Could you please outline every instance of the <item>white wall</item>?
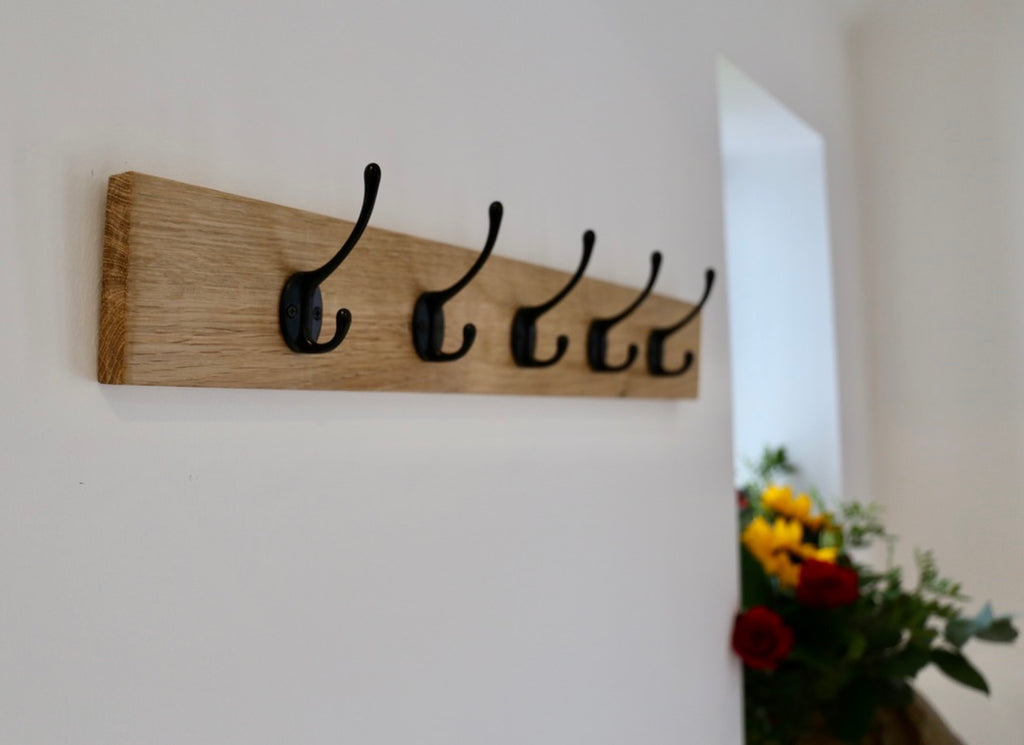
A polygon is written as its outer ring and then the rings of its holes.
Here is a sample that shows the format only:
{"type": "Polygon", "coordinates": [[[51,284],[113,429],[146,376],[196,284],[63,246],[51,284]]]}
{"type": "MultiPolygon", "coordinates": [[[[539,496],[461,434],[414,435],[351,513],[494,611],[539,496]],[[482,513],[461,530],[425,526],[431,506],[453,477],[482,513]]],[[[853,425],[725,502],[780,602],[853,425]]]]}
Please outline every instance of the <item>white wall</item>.
{"type": "MultiPolygon", "coordinates": [[[[752,72],[827,137],[839,249],[852,245],[852,152],[840,30],[816,2],[603,2],[255,3],[196,0],[159,3],[16,1],[0,8],[0,285],[7,315],[0,327],[0,474],[0,741],[14,743],[491,743],[739,743],[739,669],[726,647],[735,590],[726,303],[720,287],[704,312],[700,399],[681,403],[519,398],[99,387],[94,377],[105,181],[110,174],[133,169],[351,219],[359,205],[362,166],[376,159],[385,174],[373,224],[463,245],[478,245],[487,203],[502,198],[507,214],[497,250],[509,256],[571,269],[584,227],[599,234],[592,275],[640,285],[651,249],[667,253],[660,291],[692,299],[706,266],[723,267],[714,65],[720,51],[752,72]]],[[[841,322],[855,324],[850,283],[841,322]]]]}
{"type": "MultiPolygon", "coordinates": [[[[892,3],[871,15],[857,31],[854,45],[862,128],[863,180],[872,359],[873,452],[878,496],[885,502],[893,529],[903,537],[904,560],[913,546],[934,547],[941,567],[964,583],[976,607],[989,597],[1006,612],[1024,612],[1020,535],[1024,532],[1024,211],[1024,95],[1020,77],[1024,64],[1024,6],[1014,2],[892,3]]],[[[973,642],[966,651],[988,677],[993,690],[991,701],[932,674],[922,680],[923,687],[969,743],[1018,743],[1024,728],[1024,644],[1012,648],[973,642]]]]}
{"type": "Polygon", "coordinates": [[[829,230],[824,142],[821,137],[748,76],[723,60],[719,67],[723,167],[733,399],[733,439],[737,472],[746,477],[766,446],[785,445],[801,467],[796,480],[834,501],[842,496],[840,425],[831,250],[829,230]]]}

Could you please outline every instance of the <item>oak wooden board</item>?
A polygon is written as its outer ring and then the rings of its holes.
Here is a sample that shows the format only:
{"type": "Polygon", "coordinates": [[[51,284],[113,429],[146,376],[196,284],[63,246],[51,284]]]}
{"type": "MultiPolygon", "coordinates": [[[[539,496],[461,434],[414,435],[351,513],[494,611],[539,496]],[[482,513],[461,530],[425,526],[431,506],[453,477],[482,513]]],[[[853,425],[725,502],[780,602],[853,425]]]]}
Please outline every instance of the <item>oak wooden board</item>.
{"type": "MultiPolygon", "coordinates": [[[[642,289],[584,277],[566,299],[538,320],[537,357],[551,356],[559,333],[570,336],[569,350],[559,363],[549,368],[519,368],[512,360],[510,337],[512,317],[518,306],[543,304],[563,287],[572,274],[500,256],[501,242],[475,279],[445,306],[447,352],[459,348],[464,322],[477,325],[477,340],[467,355],[456,362],[426,363],[415,354],[411,332],[412,307],[421,292],[448,288],[470,268],[480,250],[451,246],[370,226],[343,265],[322,286],[325,316],[320,341],[333,336],[335,311],[346,306],[354,316],[343,345],[328,354],[297,354],[288,349],[279,331],[278,306],[283,283],[293,272],[313,270],[326,262],[351,233],[351,222],[129,171],[109,178],[106,221],[98,376],[101,383],[205,387],[319,389],[663,398],[694,398],[698,390],[700,316],[669,339],[665,355],[667,367],[679,366],[687,349],[697,357],[687,374],[676,377],[649,376],[645,359],[647,333],[652,327],[672,325],[694,305],[655,294],[609,334],[609,362],[623,361],[630,342],[641,349],[637,360],[626,372],[591,372],[586,361],[586,334],[591,318],[615,315],[631,303],[642,289]]],[[[580,249],[566,253],[566,264],[575,269],[580,249]]],[[[485,209],[481,207],[481,247],[486,232],[485,209]]]]}

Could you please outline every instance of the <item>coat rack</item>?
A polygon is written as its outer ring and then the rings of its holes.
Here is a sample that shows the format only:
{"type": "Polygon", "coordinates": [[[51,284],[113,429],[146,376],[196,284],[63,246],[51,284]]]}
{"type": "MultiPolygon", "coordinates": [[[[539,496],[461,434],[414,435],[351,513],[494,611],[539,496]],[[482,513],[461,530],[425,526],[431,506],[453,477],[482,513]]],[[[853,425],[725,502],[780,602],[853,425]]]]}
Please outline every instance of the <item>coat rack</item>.
{"type": "MultiPolygon", "coordinates": [[[[714,271],[706,270],[704,294],[696,306],[651,293],[663,259],[652,253],[648,279],[642,291],[584,276],[597,242],[593,231],[583,233],[583,251],[574,273],[536,266],[494,253],[503,216],[502,203],[491,203],[482,251],[468,250],[369,226],[381,181],[381,169],[372,163],[364,170],[364,203],[354,223],[132,172],[111,176],[108,189],[98,374],[101,383],[182,386],[456,392],[668,398],[691,398],[697,396],[700,314],[711,292],[714,271]],[[338,308],[333,319],[325,319],[325,308],[338,308]]],[[[481,215],[466,215],[482,225],[481,215]]]]}

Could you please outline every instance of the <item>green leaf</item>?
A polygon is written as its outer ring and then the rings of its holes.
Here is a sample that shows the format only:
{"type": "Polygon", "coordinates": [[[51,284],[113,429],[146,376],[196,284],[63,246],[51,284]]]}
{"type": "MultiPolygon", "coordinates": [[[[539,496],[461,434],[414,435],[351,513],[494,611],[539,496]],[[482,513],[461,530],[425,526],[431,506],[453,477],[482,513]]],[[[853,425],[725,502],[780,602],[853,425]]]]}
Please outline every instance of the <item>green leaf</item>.
{"type": "Polygon", "coordinates": [[[937,649],[932,651],[931,656],[932,661],[948,676],[958,682],[989,695],[989,688],[983,676],[965,657],[958,652],[937,649]]]}
{"type": "Polygon", "coordinates": [[[960,618],[951,619],[947,624],[945,631],[946,638],[959,649],[972,637],[993,642],[1012,642],[1018,637],[1017,629],[1012,625],[1012,617],[1006,616],[995,618],[990,604],[986,604],[974,619],[960,618]]]}
{"type": "Polygon", "coordinates": [[[869,648],[873,650],[886,649],[899,645],[902,640],[902,627],[896,627],[886,626],[884,627],[876,627],[869,629],[865,632],[869,648]]]}
{"type": "Polygon", "coordinates": [[[1018,637],[1019,632],[1013,625],[1011,616],[998,618],[993,620],[986,629],[982,629],[974,634],[975,637],[982,640],[992,642],[1007,643],[1012,642],[1018,637]]]}
{"type": "Polygon", "coordinates": [[[978,614],[974,620],[975,624],[979,629],[988,627],[993,622],[993,611],[990,603],[986,603],[978,614]]]}
{"type": "Polygon", "coordinates": [[[863,633],[855,631],[850,635],[850,639],[845,658],[849,661],[855,661],[862,658],[867,648],[867,639],[863,633]]]}
{"type": "Polygon", "coordinates": [[[767,605],[772,598],[773,594],[771,583],[760,563],[745,547],[741,546],[740,551],[741,584],[742,596],[742,605],[745,610],[758,605],[767,605]]]}
{"type": "Polygon", "coordinates": [[[836,664],[834,659],[816,654],[815,650],[811,647],[797,644],[791,651],[788,659],[792,662],[801,664],[820,672],[827,672],[835,669],[836,664]]]}
{"type": "Polygon", "coordinates": [[[922,669],[932,661],[931,650],[926,647],[909,646],[880,664],[880,671],[883,675],[903,678],[913,678],[922,669]]]}
{"type": "Polygon", "coordinates": [[[945,637],[951,644],[957,648],[962,648],[975,632],[974,623],[973,619],[959,618],[955,618],[948,621],[944,632],[945,637]]]}

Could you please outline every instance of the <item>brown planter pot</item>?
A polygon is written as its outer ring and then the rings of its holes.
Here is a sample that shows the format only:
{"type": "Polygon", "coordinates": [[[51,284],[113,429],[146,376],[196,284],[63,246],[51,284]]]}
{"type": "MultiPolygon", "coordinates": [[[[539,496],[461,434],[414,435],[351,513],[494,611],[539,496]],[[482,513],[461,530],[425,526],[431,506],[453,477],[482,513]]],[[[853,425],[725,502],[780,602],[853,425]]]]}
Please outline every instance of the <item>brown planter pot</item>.
{"type": "MultiPolygon", "coordinates": [[[[954,733],[923,697],[916,693],[914,699],[906,710],[886,710],[881,712],[871,733],[865,739],[861,745],[964,745],[963,741],[954,733]]],[[[801,739],[799,745],[846,745],[828,736],[816,734],[808,734],[801,739]]]]}

